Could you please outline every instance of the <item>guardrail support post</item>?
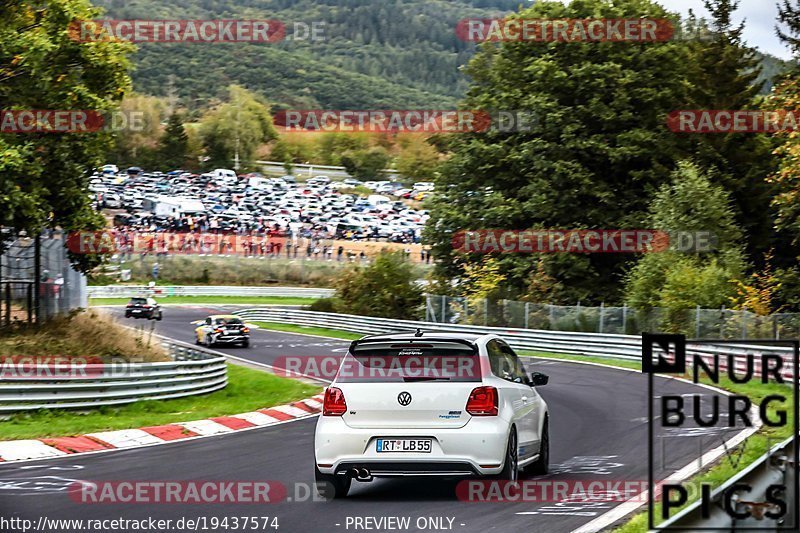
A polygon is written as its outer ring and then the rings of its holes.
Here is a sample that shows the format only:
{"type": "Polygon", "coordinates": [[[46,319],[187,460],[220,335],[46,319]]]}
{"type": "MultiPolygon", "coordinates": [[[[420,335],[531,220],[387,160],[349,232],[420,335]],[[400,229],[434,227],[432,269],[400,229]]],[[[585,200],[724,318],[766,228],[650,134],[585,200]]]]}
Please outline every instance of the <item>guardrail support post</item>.
{"type": "Polygon", "coordinates": [[[529,303],[531,302],[525,302],[524,311],[525,314],[524,319],[524,327],[525,329],[529,329],[529,303]]]}
{"type": "Polygon", "coordinates": [[[747,339],[747,308],[743,306],[742,313],[742,339],[747,339]]]}
{"type": "Polygon", "coordinates": [[[41,303],[40,299],[41,289],[41,243],[40,234],[37,234],[34,239],[34,283],[33,306],[35,314],[35,320],[37,324],[41,323],[40,309],[41,303]]]}
{"type": "Polygon", "coordinates": [[[697,305],[696,308],[696,313],[695,322],[696,320],[695,329],[695,336],[696,338],[700,338],[700,321],[701,309],[699,305],[697,305]]]}
{"type": "Polygon", "coordinates": [[[627,334],[627,305],[623,303],[622,316],[622,335],[627,334]]]}
{"type": "Polygon", "coordinates": [[[603,333],[604,327],[605,310],[604,306],[604,302],[601,302],[599,312],[599,333],[603,333]]]}

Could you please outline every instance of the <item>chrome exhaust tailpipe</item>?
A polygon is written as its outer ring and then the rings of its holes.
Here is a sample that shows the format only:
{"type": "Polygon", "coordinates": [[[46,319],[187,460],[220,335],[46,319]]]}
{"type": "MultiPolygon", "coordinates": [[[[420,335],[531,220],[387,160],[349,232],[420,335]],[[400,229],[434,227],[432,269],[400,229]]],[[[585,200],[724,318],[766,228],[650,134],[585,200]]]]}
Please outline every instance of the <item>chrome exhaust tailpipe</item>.
{"type": "Polygon", "coordinates": [[[360,481],[366,482],[374,480],[370,472],[365,468],[362,468],[358,469],[358,474],[356,478],[359,482],[360,481]]]}

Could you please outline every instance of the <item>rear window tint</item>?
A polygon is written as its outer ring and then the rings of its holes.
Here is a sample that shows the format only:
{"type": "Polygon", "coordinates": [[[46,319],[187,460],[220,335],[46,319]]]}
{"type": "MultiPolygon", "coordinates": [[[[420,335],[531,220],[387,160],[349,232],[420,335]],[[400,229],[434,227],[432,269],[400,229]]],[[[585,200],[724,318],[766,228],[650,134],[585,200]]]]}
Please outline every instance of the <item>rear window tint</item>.
{"type": "Polygon", "coordinates": [[[357,347],[355,353],[350,352],[345,356],[336,378],[338,382],[351,383],[390,382],[394,383],[411,382],[427,382],[431,383],[454,382],[474,382],[482,380],[482,373],[480,359],[470,348],[461,344],[449,343],[410,344],[404,343],[385,344],[357,347]]]}
{"type": "Polygon", "coordinates": [[[135,304],[146,304],[147,302],[148,301],[144,298],[132,298],[130,301],[130,303],[135,304]]]}

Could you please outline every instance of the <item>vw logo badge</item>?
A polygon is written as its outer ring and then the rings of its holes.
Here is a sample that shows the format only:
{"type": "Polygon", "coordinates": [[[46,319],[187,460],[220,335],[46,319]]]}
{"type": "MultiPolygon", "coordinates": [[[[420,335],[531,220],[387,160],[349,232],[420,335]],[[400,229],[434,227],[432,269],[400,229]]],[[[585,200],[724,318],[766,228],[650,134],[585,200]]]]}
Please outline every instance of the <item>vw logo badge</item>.
{"type": "Polygon", "coordinates": [[[411,395],[407,392],[401,392],[398,396],[398,403],[403,406],[407,406],[411,403],[412,399],[411,395]]]}

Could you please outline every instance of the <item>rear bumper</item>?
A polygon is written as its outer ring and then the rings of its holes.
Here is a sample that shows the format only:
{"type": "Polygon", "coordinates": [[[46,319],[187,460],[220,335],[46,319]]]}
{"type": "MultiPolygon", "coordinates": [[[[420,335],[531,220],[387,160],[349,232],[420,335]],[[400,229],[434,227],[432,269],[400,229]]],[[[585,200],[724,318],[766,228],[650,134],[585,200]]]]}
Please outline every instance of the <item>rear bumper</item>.
{"type": "Polygon", "coordinates": [[[509,426],[507,422],[498,417],[474,417],[462,428],[400,429],[368,428],[351,428],[339,417],[319,416],[315,434],[315,460],[320,472],[328,474],[344,473],[355,468],[366,468],[375,477],[426,476],[490,475],[500,473],[505,458],[509,426]],[[411,452],[397,452],[381,453],[376,451],[376,439],[383,437],[432,438],[431,451],[427,453],[411,452]]]}
{"type": "Polygon", "coordinates": [[[463,476],[478,475],[483,473],[468,461],[457,461],[432,461],[428,462],[398,461],[343,461],[335,469],[336,474],[344,475],[355,469],[367,469],[373,477],[435,476],[463,476]]]}
{"type": "Polygon", "coordinates": [[[249,335],[243,335],[224,335],[213,337],[213,342],[216,344],[231,344],[244,342],[249,340],[249,335]]]}

